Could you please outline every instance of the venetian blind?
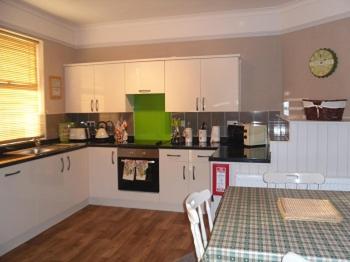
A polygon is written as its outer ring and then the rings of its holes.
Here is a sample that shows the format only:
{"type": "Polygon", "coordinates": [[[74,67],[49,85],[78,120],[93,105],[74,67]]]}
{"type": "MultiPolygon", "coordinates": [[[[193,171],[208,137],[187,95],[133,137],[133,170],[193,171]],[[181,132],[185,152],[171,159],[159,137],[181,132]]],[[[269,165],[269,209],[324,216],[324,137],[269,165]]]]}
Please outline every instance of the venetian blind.
{"type": "Polygon", "coordinates": [[[5,142],[24,139],[42,135],[43,123],[41,113],[41,95],[38,83],[38,55],[37,53],[39,42],[34,40],[13,34],[0,29],[0,143],[5,142]]]}

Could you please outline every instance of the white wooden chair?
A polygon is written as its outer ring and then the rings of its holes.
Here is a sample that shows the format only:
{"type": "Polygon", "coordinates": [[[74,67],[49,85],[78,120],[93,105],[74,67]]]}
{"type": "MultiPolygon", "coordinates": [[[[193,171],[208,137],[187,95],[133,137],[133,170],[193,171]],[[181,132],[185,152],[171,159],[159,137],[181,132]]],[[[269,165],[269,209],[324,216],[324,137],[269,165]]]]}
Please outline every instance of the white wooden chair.
{"type": "Polygon", "coordinates": [[[319,173],[296,173],[272,172],[268,172],[263,174],[263,180],[267,185],[268,188],[270,184],[273,184],[276,188],[278,184],[282,185],[286,188],[288,184],[295,184],[295,187],[298,188],[298,185],[306,185],[307,190],[308,189],[310,185],[317,185],[317,189],[319,189],[319,186],[325,182],[325,179],[323,175],[319,173]]]}
{"type": "Polygon", "coordinates": [[[195,249],[198,262],[201,260],[204,253],[205,248],[208,243],[205,225],[203,217],[203,212],[202,207],[205,206],[206,211],[208,218],[209,230],[212,231],[213,226],[213,222],[211,216],[210,208],[209,203],[211,196],[211,192],[207,189],[200,192],[195,192],[190,194],[186,199],[185,203],[189,220],[191,225],[191,229],[194,241],[195,249]]]}
{"type": "Polygon", "coordinates": [[[307,262],[309,261],[303,258],[303,257],[292,252],[289,252],[283,257],[282,262],[307,262]]]}

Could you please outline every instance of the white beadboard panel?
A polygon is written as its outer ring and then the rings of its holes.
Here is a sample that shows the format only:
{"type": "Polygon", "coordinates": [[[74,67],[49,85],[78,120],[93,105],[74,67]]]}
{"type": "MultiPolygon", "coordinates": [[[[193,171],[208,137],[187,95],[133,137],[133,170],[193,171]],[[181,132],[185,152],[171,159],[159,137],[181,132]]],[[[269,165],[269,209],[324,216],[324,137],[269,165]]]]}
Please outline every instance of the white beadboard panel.
{"type": "Polygon", "coordinates": [[[271,152],[271,163],[270,168],[272,171],[285,172],[318,172],[323,174],[327,178],[350,178],[350,122],[328,122],[306,121],[290,121],[290,141],[277,141],[271,142],[270,148],[271,152]]]}

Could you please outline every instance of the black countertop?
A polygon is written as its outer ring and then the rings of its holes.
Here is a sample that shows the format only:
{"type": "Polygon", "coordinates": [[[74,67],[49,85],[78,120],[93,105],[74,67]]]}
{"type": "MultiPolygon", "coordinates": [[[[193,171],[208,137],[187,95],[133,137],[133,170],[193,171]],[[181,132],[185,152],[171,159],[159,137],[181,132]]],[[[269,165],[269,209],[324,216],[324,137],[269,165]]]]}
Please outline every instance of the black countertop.
{"type": "MultiPolygon", "coordinates": [[[[221,144],[209,144],[211,143],[204,144],[194,143],[190,145],[182,144],[174,145],[169,142],[164,142],[156,144],[152,142],[143,144],[138,141],[137,143],[118,144],[113,142],[107,142],[103,143],[99,142],[92,142],[80,143],[73,147],[70,147],[52,152],[43,153],[35,155],[12,155],[4,154],[0,155],[0,168],[9,166],[29,161],[54,155],[68,152],[87,147],[107,147],[118,148],[116,147],[125,148],[149,148],[168,149],[199,150],[216,150],[209,159],[209,161],[234,162],[270,163],[270,152],[268,146],[248,148],[238,148],[221,144]]],[[[54,141],[44,142],[44,144],[53,143],[53,142],[57,143],[59,141],[55,140],[54,141]]]]}
{"type": "Polygon", "coordinates": [[[270,153],[269,146],[253,147],[236,148],[236,147],[221,145],[214,153],[210,158],[209,156],[209,161],[218,162],[242,162],[263,163],[270,163],[270,153]]]}

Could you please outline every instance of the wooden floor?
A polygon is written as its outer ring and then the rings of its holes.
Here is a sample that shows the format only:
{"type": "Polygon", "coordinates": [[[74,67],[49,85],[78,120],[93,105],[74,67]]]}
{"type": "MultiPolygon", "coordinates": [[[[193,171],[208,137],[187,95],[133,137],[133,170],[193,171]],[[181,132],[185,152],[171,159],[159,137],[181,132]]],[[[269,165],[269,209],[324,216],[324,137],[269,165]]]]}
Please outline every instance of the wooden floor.
{"type": "Polygon", "coordinates": [[[0,261],[75,261],[156,261],[176,261],[183,256],[194,250],[189,223],[185,213],[178,213],[135,209],[95,206],[88,206],[65,220],[1,257],[0,261]]]}

